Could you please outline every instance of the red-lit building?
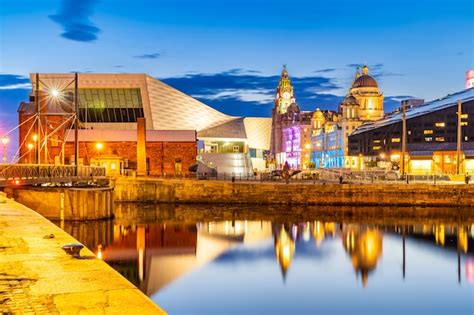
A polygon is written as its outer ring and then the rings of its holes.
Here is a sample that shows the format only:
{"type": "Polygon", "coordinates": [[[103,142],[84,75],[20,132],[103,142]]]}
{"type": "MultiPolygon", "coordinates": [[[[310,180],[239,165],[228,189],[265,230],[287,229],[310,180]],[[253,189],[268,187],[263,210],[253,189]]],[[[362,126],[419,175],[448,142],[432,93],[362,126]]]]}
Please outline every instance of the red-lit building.
{"type": "Polygon", "coordinates": [[[76,80],[74,74],[31,74],[32,89],[28,102],[22,102],[18,108],[19,122],[19,150],[18,157],[20,163],[60,164],[71,165],[77,161],[78,165],[90,165],[105,166],[109,175],[128,174],[163,176],[181,176],[189,173],[189,168],[196,163],[197,149],[196,131],[217,122],[223,115],[209,108],[190,97],[144,74],[80,74],[76,80]],[[75,129],[76,111],[78,120],[78,139],[79,155],[75,158],[75,129]],[[164,104],[168,104],[167,109],[175,108],[169,112],[162,111],[164,104]],[[193,125],[193,119],[198,120],[193,125]]]}

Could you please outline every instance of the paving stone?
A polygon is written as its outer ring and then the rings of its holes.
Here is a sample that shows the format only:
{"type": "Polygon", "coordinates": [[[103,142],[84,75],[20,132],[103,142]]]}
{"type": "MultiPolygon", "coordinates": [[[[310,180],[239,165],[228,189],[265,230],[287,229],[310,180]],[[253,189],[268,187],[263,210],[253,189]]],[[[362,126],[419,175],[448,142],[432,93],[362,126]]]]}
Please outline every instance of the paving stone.
{"type": "MultiPolygon", "coordinates": [[[[61,245],[68,243],[77,243],[77,241],[58,227],[33,211],[11,200],[0,204],[0,314],[137,314],[161,314],[165,313],[140,291],[104,262],[97,259],[75,259],[69,256],[61,250],[61,245]],[[52,234],[56,235],[54,239],[46,239],[42,236],[52,234]]],[[[86,248],[81,251],[82,256],[96,257],[86,248]]]]}

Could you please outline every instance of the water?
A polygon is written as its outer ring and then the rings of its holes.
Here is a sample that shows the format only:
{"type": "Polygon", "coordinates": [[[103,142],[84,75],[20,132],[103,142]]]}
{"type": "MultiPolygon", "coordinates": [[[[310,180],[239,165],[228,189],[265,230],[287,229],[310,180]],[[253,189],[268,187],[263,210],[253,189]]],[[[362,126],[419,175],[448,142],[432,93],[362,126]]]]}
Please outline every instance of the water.
{"type": "Polygon", "coordinates": [[[460,211],[449,209],[348,208],[220,206],[174,205],[117,205],[115,220],[84,223],[66,223],[64,228],[148,295],[154,301],[171,314],[474,314],[474,229],[472,211],[460,211]]]}

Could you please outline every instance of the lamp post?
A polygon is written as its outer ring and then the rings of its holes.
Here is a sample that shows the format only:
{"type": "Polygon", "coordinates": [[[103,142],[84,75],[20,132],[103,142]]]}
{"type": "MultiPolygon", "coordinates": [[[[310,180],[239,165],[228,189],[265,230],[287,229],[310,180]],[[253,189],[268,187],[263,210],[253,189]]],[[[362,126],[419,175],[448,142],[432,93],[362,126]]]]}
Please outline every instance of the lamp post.
{"type": "Polygon", "coordinates": [[[7,146],[8,141],[9,143],[9,138],[8,138],[5,136],[3,136],[1,140],[1,141],[3,145],[3,163],[6,163],[7,161],[7,151],[6,153],[7,146]]]}

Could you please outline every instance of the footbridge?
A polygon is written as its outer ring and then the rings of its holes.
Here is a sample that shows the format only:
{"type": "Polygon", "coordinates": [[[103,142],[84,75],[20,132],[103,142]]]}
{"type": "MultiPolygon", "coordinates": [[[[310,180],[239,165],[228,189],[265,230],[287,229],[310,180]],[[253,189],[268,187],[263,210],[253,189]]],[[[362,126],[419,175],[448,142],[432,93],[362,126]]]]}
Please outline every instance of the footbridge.
{"type": "Polygon", "coordinates": [[[105,175],[106,171],[104,167],[86,166],[62,165],[38,164],[0,164],[0,188],[3,187],[31,185],[62,183],[72,183],[97,180],[106,178],[105,175]]]}

